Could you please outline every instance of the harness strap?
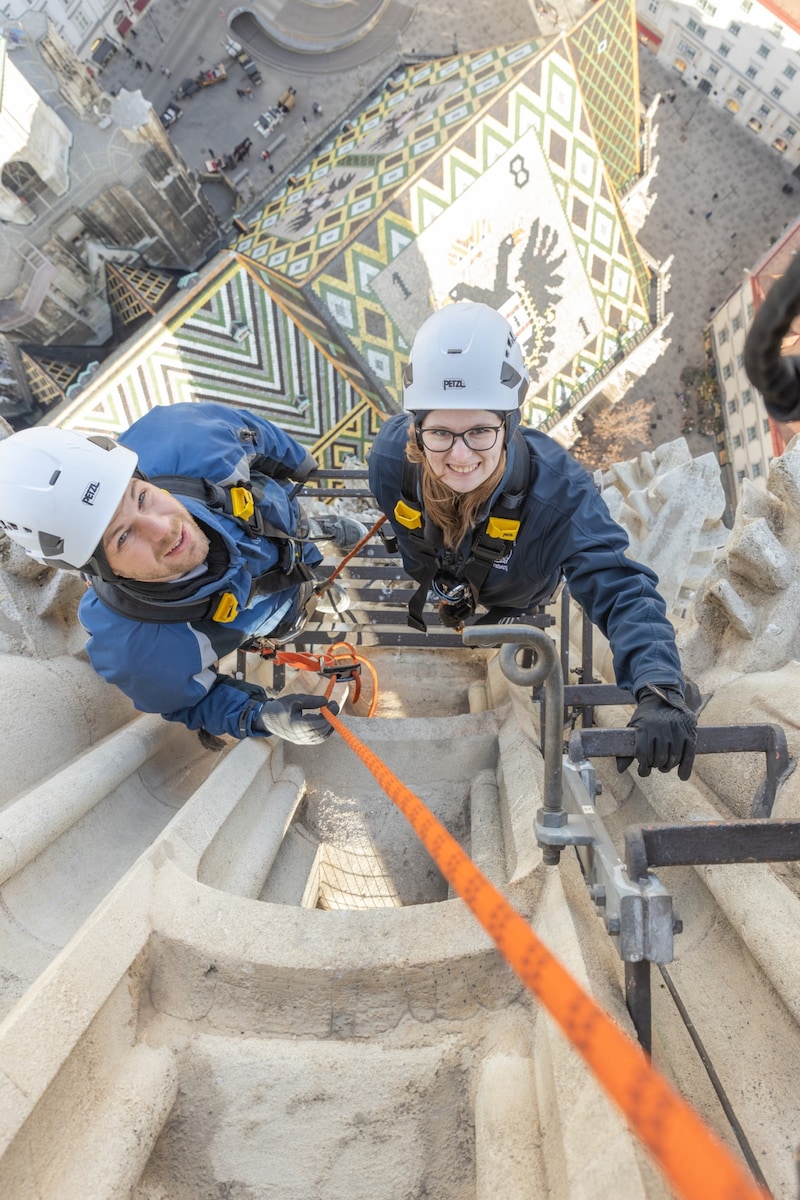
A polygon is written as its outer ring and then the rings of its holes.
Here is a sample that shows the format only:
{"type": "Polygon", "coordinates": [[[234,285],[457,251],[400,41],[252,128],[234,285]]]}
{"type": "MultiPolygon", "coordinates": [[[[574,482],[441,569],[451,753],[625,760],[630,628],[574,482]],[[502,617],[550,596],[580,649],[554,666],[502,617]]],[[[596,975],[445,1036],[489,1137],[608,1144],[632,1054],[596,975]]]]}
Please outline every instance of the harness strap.
{"type": "MultiPolygon", "coordinates": [[[[453,570],[453,578],[464,581],[469,590],[469,602],[474,613],[480,591],[493,565],[508,552],[515,541],[520,527],[518,512],[528,490],[530,475],[529,447],[518,429],[513,435],[514,459],[511,476],[487,517],[476,529],[470,550],[464,563],[453,570]]],[[[421,507],[419,466],[404,459],[401,482],[402,499],[396,505],[394,517],[412,536],[415,550],[424,560],[423,576],[408,605],[407,625],[420,632],[427,632],[427,626],[422,615],[431,585],[443,569],[439,556],[441,546],[436,546],[426,535],[426,521],[421,507]]]]}

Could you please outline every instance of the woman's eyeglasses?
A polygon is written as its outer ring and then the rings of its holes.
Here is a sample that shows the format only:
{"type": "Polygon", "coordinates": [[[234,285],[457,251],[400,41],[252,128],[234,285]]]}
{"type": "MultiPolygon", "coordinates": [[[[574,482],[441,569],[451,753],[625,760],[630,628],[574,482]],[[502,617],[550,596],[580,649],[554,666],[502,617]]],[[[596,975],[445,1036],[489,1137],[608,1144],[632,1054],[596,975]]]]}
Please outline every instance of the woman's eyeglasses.
{"type": "Polygon", "coordinates": [[[468,448],[474,451],[487,451],[495,445],[499,432],[503,428],[503,424],[495,426],[480,426],[458,433],[446,429],[428,428],[419,429],[419,436],[424,448],[434,453],[439,453],[449,451],[457,439],[461,439],[468,448]]]}

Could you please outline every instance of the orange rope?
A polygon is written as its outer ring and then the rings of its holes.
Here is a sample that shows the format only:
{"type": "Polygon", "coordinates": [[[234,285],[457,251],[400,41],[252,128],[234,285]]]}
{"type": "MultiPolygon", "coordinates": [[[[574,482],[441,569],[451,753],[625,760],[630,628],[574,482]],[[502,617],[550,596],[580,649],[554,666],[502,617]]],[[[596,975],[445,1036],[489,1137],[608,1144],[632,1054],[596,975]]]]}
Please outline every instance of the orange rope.
{"type": "Polygon", "coordinates": [[[683,1200],[770,1200],[722,1143],[655,1068],[637,1044],[619,1028],[598,1004],[586,993],[536,935],[522,917],[491,884],[427,807],[361,742],[327,709],[321,711],[402,811],[449,883],[468,905],[521,981],[539,998],[588,1065],[683,1200]]]}

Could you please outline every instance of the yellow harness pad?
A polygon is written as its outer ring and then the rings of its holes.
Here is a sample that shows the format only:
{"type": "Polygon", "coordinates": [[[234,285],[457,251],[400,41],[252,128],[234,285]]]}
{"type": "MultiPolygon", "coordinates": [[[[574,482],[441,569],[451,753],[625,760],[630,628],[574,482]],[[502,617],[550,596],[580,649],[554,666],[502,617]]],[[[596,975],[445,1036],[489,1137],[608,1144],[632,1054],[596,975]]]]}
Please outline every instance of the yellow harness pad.
{"type": "Polygon", "coordinates": [[[401,499],[397,503],[394,510],[394,516],[399,523],[405,527],[412,530],[422,527],[422,513],[417,509],[413,508],[401,499]]]}
{"type": "Polygon", "coordinates": [[[490,516],[487,524],[486,531],[487,536],[500,540],[511,542],[515,541],[520,527],[520,521],[506,518],[490,516]]]}
{"type": "Polygon", "coordinates": [[[244,520],[248,520],[254,515],[254,501],[252,493],[246,488],[240,486],[230,488],[230,493],[233,516],[244,520]]]}
{"type": "Polygon", "coordinates": [[[228,623],[234,620],[238,614],[239,608],[237,598],[233,593],[225,592],[221,597],[215,611],[212,616],[212,620],[219,623],[228,623]]]}

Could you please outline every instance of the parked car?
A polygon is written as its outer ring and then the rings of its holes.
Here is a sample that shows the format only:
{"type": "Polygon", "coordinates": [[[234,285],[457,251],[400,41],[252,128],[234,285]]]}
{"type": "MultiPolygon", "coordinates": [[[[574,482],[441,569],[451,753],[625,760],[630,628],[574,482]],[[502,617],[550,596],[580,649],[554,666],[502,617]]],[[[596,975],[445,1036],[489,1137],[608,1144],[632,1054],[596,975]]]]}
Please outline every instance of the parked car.
{"type": "Polygon", "coordinates": [[[167,129],[183,116],[181,107],[174,103],[170,103],[164,111],[160,115],[161,124],[167,129]]]}
{"type": "Polygon", "coordinates": [[[200,91],[200,85],[195,79],[187,78],[181,84],[176,93],[176,98],[178,99],[191,97],[196,92],[200,91]]]}
{"type": "Polygon", "coordinates": [[[227,37],[224,44],[227,52],[230,57],[238,61],[247,75],[252,85],[257,86],[261,84],[263,80],[259,69],[253,60],[244,48],[232,38],[227,37]]]}

